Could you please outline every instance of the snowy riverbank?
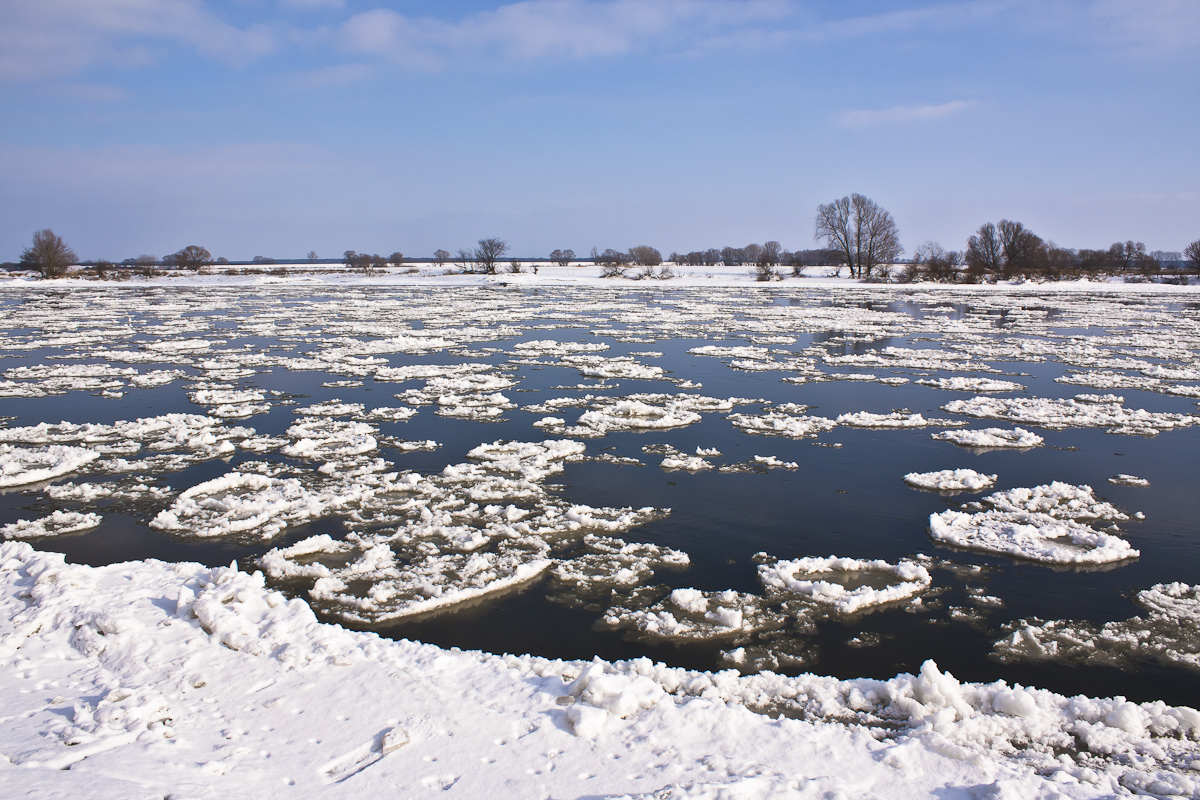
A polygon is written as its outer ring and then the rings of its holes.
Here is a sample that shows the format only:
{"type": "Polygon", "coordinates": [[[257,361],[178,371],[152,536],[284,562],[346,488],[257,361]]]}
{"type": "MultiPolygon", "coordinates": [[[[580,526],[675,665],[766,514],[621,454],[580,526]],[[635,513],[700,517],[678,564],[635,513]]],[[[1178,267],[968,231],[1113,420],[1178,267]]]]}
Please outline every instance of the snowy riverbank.
{"type": "Polygon", "coordinates": [[[318,623],[305,603],[264,588],[262,577],[230,569],[147,561],[96,568],[64,564],[61,556],[11,541],[0,545],[0,674],[4,678],[1,774],[5,797],[419,797],[447,792],[460,797],[823,798],[1096,798],[1129,793],[1196,797],[1200,712],[1114,699],[1065,698],[1050,692],[995,684],[961,684],[928,661],[917,676],[901,675],[889,681],[696,673],[640,661],[593,664],[444,650],[318,623]]]}

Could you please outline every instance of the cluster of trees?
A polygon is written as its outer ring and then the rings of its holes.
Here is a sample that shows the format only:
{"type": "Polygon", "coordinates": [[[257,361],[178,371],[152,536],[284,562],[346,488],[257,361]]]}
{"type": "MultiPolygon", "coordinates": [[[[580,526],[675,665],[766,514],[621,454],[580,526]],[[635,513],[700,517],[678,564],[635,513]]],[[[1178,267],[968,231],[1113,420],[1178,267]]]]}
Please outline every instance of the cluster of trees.
{"type": "Polygon", "coordinates": [[[1193,272],[1200,276],[1200,239],[1190,244],[1183,253],[1159,251],[1147,252],[1145,244],[1131,240],[1113,243],[1108,249],[1068,249],[1044,240],[1018,221],[1002,220],[998,223],[985,223],[969,238],[964,251],[948,251],[936,242],[925,242],[915,251],[913,261],[902,278],[909,280],[921,279],[948,282],[973,282],[1021,277],[1033,277],[1057,279],[1087,275],[1153,276],[1161,272],[1163,261],[1187,261],[1193,272]]]}
{"type": "MultiPolygon", "coordinates": [[[[375,269],[381,268],[390,264],[397,267],[404,263],[404,255],[397,251],[388,256],[383,256],[376,254],[357,253],[353,250],[346,250],[343,255],[343,260],[346,265],[352,268],[361,269],[365,274],[369,274],[375,269]]],[[[310,262],[314,262],[316,258],[315,252],[310,252],[308,257],[310,262]]]]}
{"type": "MultiPolygon", "coordinates": [[[[477,240],[477,246],[472,250],[458,249],[454,264],[461,272],[470,273],[496,274],[499,270],[504,255],[508,250],[508,242],[495,236],[477,240]]],[[[435,254],[435,262],[441,265],[450,257],[450,253],[439,249],[435,254]]],[[[521,272],[520,260],[511,259],[509,266],[509,272],[521,272]]]]}
{"type": "Polygon", "coordinates": [[[878,267],[886,268],[895,262],[903,251],[899,241],[898,229],[890,213],[868,198],[856,193],[818,207],[815,225],[815,238],[825,241],[827,247],[840,255],[840,262],[849,266],[852,277],[869,278],[878,267]]]}

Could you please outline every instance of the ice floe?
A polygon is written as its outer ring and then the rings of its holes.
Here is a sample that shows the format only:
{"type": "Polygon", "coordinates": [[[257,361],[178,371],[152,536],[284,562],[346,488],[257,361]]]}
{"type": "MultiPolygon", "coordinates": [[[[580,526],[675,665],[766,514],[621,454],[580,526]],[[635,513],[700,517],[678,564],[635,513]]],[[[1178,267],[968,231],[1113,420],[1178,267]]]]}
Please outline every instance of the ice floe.
{"type": "MultiPolygon", "coordinates": [[[[74,472],[100,457],[100,452],[89,448],[52,444],[45,447],[23,447],[0,443],[0,487],[20,486],[54,479],[74,472]]],[[[11,429],[0,433],[12,433],[11,429]]]]}
{"type": "Polygon", "coordinates": [[[1026,449],[1044,445],[1044,438],[1034,433],[1018,427],[1011,429],[994,428],[947,431],[931,434],[931,439],[948,441],[964,447],[982,449],[998,449],[1003,448],[1026,449]]]}
{"type": "Polygon", "coordinates": [[[101,522],[100,514],[57,510],[48,516],[34,520],[21,520],[0,527],[0,537],[7,539],[18,539],[41,538],[81,532],[98,527],[101,522]]]}
{"type": "Polygon", "coordinates": [[[997,474],[986,475],[970,469],[955,469],[921,473],[909,473],[903,476],[903,480],[912,486],[923,489],[946,492],[980,491],[991,487],[996,482],[997,474]]]}
{"type": "Polygon", "coordinates": [[[1194,415],[1165,412],[1153,412],[1142,409],[1128,409],[1118,403],[1084,403],[1073,399],[976,397],[966,400],[956,400],[942,406],[943,410],[975,417],[999,419],[1057,429],[1072,427],[1104,427],[1109,433],[1153,436],[1162,431],[1194,425],[1200,418],[1194,415]]]}

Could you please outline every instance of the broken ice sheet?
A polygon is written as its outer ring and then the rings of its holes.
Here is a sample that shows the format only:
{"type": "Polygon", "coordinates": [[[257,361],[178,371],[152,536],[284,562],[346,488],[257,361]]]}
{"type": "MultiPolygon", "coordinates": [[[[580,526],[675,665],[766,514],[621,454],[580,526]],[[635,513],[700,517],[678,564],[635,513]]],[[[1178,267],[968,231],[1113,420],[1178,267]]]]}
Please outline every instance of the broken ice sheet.
{"type": "Polygon", "coordinates": [[[1177,583],[1158,584],[1137,593],[1135,600],[1145,611],[1144,615],[1102,624],[1088,621],[1024,619],[1004,626],[1009,635],[993,644],[993,655],[1004,661],[1052,661],[1075,665],[1082,664],[1133,669],[1146,662],[1162,662],[1200,671],[1200,586],[1177,583]]]}

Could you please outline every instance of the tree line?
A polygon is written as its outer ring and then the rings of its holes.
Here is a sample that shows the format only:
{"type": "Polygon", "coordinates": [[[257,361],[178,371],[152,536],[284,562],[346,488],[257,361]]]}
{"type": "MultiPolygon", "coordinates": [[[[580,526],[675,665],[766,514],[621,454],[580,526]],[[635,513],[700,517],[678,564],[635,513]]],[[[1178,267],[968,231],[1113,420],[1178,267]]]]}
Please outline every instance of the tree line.
{"type": "MultiPolygon", "coordinates": [[[[1091,275],[1155,276],[1165,262],[1183,262],[1200,277],[1200,240],[1193,241],[1182,252],[1148,251],[1142,242],[1117,242],[1105,249],[1068,249],[1043,239],[1020,222],[1002,219],[997,223],[986,222],[968,237],[963,250],[948,250],[932,240],[922,243],[902,270],[895,269],[903,252],[897,225],[888,210],[861,194],[852,194],[817,207],[813,236],[824,248],[788,251],[777,241],[672,253],[666,259],[657,248],[642,244],[624,250],[592,248],[590,256],[580,259],[572,249],[554,249],[547,260],[562,267],[577,261],[590,261],[600,266],[604,277],[628,277],[632,269],[636,277],[672,277],[669,266],[752,266],[759,281],[780,279],[779,267],[790,267],[797,277],[808,266],[848,267],[852,277],[875,281],[903,281],[978,282],[1026,277],[1053,279],[1091,275]]],[[[451,262],[460,273],[522,272],[522,259],[503,260],[510,244],[497,236],[479,239],[474,249],[459,249],[454,257],[445,248],[434,251],[432,262],[441,268],[451,262]]],[[[197,271],[207,265],[231,263],[199,245],[189,245],[159,260],[151,254],[128,258],[118,264],[102,260],[89,263],[102,278],[111,269],[130,268],[150,276],[158,265],[197,271]]],[[[60,276],[80,260],[66,242],[49,228],[34,232],[32,244],[21,253],[21,265],[50,278],[60,276]]],[[[344,264],[368,274],[386,266],[401,267],[406,258],[399,250],[388,256],[346,250],[341,259],[344,264]]],[[[275,264],[274,258],[254,256],[253,264],[275,264]]],[[[316,263],[317,253],[310,250],[306,260],[316,263]]]]}

